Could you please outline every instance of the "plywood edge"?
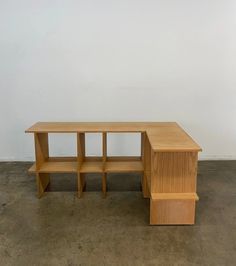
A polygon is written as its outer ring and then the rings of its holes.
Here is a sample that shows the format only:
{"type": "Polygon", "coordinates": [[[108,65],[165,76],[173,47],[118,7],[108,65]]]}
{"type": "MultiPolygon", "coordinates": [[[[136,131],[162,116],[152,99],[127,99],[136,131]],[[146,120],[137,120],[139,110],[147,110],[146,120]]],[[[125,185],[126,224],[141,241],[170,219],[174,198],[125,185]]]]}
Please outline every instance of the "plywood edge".
{"type": "Polygon", "coordinates": [[[32,126],[25,130],[25,133],[35,133],[35,129],[40,123],[41,122],[36,122],[36,123],[32,125],[32,126]]]}
{"type": "Polygon", "coordinates": [[[156,147],[151,145],[153,151],[156,152],[202,152],[202,149],[200,148],[175,148],[171,147],[173,148],[168,148],[156,147]]]}
{"type": "Polygon", "coordinates": [[[70,133],[83,132],[105,132],[103,133],[110,132],[138,132],[146,132],[147,129],[151,129],[161,127],[177,126],[177,122],[153,122],[149,121],[131,122],[78,122],[43,122],[39,121],[27,129],[26,128],[25,133],[67,133],[72,132],[70,133]]]}
{"type": "Polygon", "coordinates": [[[194,147],[185,148],[187,147],[162,147],[157,145],[153,145],[153,144],[149,139],[151,147],[154,152],[202,152],[202,148],[200,146],[196,147],[192,148],[194,147]]]}
{"type": "Polygon", "coordinates": [[[185,200],[192,200],[190,199],[197,201],[199,200],[197,193],[151,193],[151,199],[154,200],[185,200]]]}

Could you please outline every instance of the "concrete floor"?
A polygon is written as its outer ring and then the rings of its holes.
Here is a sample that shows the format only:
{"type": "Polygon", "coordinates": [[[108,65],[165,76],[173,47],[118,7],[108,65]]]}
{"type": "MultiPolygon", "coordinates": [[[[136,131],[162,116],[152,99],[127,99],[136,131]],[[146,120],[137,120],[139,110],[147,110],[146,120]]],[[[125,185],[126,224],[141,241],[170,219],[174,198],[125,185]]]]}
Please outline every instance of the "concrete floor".
{"type": "Polygon", "coordinates": [[[132,175],[111,175],[108,179],[108,195],[106,199],[102,199],[100,189],[101,180],[99,176],[93,175],[87,177],[87,191],[82,199],[76,198],[76,177],[72,175],[57,175],[52,177],[50,191],[40,201],[36,197],[35,177],[27,175],[27,170],[31,163],[0,163],[0,266],[17,265],[21,266],[44,265],[149,265],[236,265],[236,161],[205,161],[199,163],[198,188],[198,193],[200,200],[197,205],[196,220],[196,226],[149,226],[149,199],[143,199],[140,190],[140,176],[132,175]]]}

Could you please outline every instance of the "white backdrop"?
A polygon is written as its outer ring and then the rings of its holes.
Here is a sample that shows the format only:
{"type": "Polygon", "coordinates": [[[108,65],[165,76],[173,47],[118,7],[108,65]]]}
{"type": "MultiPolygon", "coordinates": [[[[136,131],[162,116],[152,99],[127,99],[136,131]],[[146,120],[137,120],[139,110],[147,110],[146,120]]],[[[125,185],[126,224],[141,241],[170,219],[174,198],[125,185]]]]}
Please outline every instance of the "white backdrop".
{"type": "MultiPolygon", "coordinates": [[[[54,1],[0,0],[0,156],[0,160],[33,160],[33,137],[25,134],[24,130],[36,121],[177,121],[203,147],[202,159],[236,159],[236,0],[230,0],[118,0],[54,1]]],[[[120,139],[117,135],[111,140],[110,149],[115,152],[136,154],[138,150],[138,135],[134,139],[126,135],[120,139]]],[[[53,154],[74,153],[74,137],[57,136],[51,144],[53,154]]],[[[89,136],[89,154],[99,153],[99,144],[94,136],[89,136]]]]}

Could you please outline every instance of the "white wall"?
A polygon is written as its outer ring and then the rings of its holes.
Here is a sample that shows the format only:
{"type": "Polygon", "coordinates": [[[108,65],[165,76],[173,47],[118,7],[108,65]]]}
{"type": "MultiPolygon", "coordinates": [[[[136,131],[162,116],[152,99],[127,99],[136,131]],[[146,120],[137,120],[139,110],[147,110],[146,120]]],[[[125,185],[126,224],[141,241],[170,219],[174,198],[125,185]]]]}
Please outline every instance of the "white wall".
{"type": "MultiPolygon", "coordinates": [[[[24,130],[36,121],[177,121],[186,129],[203,148],[202,159],[236,159],[236,0],[230,0],[118,0],[54,1],[0,0],[0,160],[33,160],[33,136],[24,134],[24,130]]],[[[73,140],[57,137],[53,145],[55,153],[73,152],[73,140]],[[60,148],[55,148],[55,143],[60,144],[60,148]]],[[[134,152],[138,136],[131,144],[131,151],[134,152]]],[[[129,143],[130,137],[125,137],[124,149],[129,143]]],[[[90,153],[97,152],[95,146],[90,146],[90,153]]],[[[115,141],[115,147],[121,147],[120,142],[115,141]]]]}

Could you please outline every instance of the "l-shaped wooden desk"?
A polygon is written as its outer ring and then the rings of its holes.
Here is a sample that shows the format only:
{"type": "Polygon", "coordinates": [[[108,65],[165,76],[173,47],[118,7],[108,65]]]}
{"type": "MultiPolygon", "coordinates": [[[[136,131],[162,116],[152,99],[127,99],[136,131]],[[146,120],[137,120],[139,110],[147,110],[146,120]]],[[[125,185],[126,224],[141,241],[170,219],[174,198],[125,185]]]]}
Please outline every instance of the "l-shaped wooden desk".
{"type": "Polygon", "coordinates": [[[50,173],[76,173],[78,176],[78,195],[80,198],[85,187],[85,173],[100,173],[102,176],[102,190],[105,198],[106,192],[106,174],[116,172],[120,173],[133,172],[142,173],[142,190],[144,198],[150,198],[150,224],[194,224],[195,218],[195,204],[198,199],[196,192],[196,187],[198,152],[202,150],[183,129],[176,122],[64,122],[38,122],[25,131],[28,133],[34,133],[35,145],[35,154],[36,162],[29,170],[30,173],[35,173],[37,182],[38,197],[41,197],[50,181],[50,173]],[[129,157],[124,156],[120,157],[112,156],[107,156],[107,133],[114,133],[131,132],[136,132],[141,133],[141,156],[129,157]],[[76,133],[77,137],[77,157],[49,157],[48,133],[76,133]],[[101,157],[87,157],[85,151],[85,133],[102,133],[103,152],[101,157]]]}

